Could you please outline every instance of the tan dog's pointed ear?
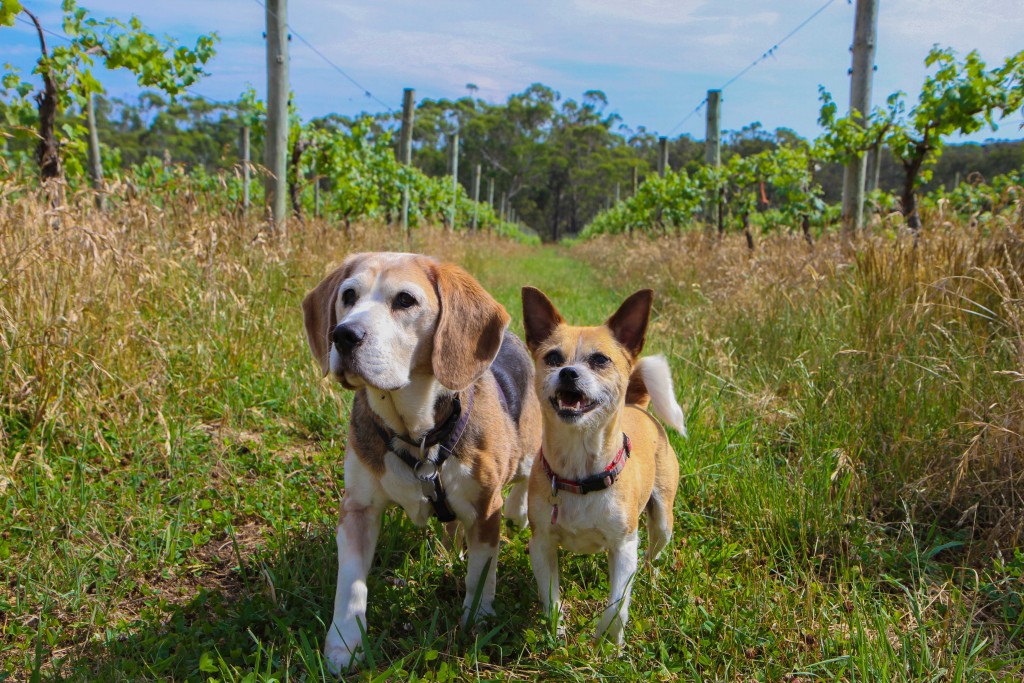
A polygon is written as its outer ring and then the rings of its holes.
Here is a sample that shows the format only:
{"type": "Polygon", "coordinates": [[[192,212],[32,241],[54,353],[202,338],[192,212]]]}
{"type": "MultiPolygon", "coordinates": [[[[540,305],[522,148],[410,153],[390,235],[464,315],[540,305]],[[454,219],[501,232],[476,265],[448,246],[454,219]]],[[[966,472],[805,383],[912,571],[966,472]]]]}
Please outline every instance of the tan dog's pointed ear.
{"type": "Polygon", "coordinates": [[[362,259],[363,254],[356,254],[346,258],[342,265],[330,273],[312,290],[306,295],[302,303],[304,320],[308,343],[313,356],[320,364],[323,376],[327,375],[329,371],[330,340],[329,336],[337,324],[336,301],[340,284],[346,279],[362,259]]]}
{"type": "Polygon", "coordinates": [[[611,330],[615,339],[635,357],[639,356],[644,346],[647,327],[653,302],[653,290],[645,289],[637,292],[628,297],[605,324],[611,330]]]}
{"type": "Polygon", "coordinates": [[[440,303],[440,312],[434,339],[432,366],[434,375],[441,384],[450,389],[460,391],[472,384],[490,366],[500,349],[505,329],[511,319],[506,311],[470,274],[455,265],[441,264],[435,266],[437,295],[440,303]]]}
{"type": "Polygon", "coordinates": [[[553,332],[564,320],[550,300],[538,289],[526,285],[522,289],[523,319],[527,346],[532,352],[549,337],[553,332]]]}

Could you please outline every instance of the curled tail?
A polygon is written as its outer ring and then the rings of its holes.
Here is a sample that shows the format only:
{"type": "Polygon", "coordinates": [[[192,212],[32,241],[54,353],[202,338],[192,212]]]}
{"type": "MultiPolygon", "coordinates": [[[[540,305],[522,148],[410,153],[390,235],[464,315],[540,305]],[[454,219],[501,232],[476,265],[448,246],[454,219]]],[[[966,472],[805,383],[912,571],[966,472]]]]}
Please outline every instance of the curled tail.
{"type": "Polygon", "coordinates": [[[652,403],[655,414],[663,421],[684,436],[687,434],[684,414],[675,397],[670,369],[664,355],[641,357],[630,375],[626,396],[626,403],[636,405],[645,409],[652,403]]]}

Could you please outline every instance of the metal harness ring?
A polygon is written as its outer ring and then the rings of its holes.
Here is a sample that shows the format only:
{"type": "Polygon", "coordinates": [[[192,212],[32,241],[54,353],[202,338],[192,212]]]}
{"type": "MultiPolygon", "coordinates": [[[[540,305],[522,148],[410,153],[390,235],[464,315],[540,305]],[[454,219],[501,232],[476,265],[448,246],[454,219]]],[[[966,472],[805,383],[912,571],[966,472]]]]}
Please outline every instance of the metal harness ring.
{"type": "Polygon", "coordinates": [[[417,463],[413,471],[417,479],[424,482],[431,481],[437,477],[438,471],[437,467],[431,460],[424,460],[417,463]]]}
{"type": "Polygon", "coordinates": [[[418,480],[422,482],[432,482],[438,475],[438,469],[437,465],[426,457],[426,435],[421,439],[420,446],[420,457],[413,471],[418,480]]]}

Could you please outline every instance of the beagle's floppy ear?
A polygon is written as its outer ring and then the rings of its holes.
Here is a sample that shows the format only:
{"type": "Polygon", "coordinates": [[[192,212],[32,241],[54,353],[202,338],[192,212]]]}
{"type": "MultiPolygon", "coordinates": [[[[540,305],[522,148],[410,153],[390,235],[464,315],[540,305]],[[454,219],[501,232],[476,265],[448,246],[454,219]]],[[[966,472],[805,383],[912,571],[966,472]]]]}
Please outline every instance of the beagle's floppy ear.
{"type": "Polygon", "coordinates": [[[435,284],[440,305],[440,312],[435,334],[432,358],[433,374],[445,388],[460,391],[472,384],[491,364],[501,347],[504,331],[510,320],[508,313],[474,278],[461,268],[448,264],[435,265],[435,284]]]}
{"type": "Polygon", "coordinates": [[[606,323],[616,340],[636,358],[642,351],[645,341],[646,332],[653,301],[653,289],[644,289],[634,293],[626,299],[606,323]]]}
{"type": "Polygon", "coordinates": [[[331,344],[330,335],[337,323],[336,301],[340,284],[349,277],[365,254],[355,254],[346,258],[342,265],[331,272],[312,290],[306,295],[302,303],[304,320],[308,343],[313,356],[320,364],[323,376],[327,375],[330,369],[329,360],[331,344]]]}
{"type": "Polygon", "coordinates": [[[544,342],[564,320],[550,300],[538,289],[526,285],[522,290],[523,318],[525,331],[526,343],[531,352],[544,342]]]}

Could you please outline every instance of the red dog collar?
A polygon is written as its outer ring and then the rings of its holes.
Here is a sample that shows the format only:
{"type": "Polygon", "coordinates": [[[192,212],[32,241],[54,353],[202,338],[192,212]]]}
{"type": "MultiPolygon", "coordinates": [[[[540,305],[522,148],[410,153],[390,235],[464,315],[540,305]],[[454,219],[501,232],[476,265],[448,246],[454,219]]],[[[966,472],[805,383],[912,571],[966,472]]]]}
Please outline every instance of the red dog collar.
{"type": "Polygon", "coordinates": [[[584,494],[609,488],[613,485],[623,470],[626,462],[631,453],[631,443],[629,437],[623,432],[623,444],[613,460],[602,472],[577,480],[561,478],[552,470],[541,449],[540,453],[541,463],[547,476],[551,479],[553,490],[562,490],[578,494],[584,494]]]}

